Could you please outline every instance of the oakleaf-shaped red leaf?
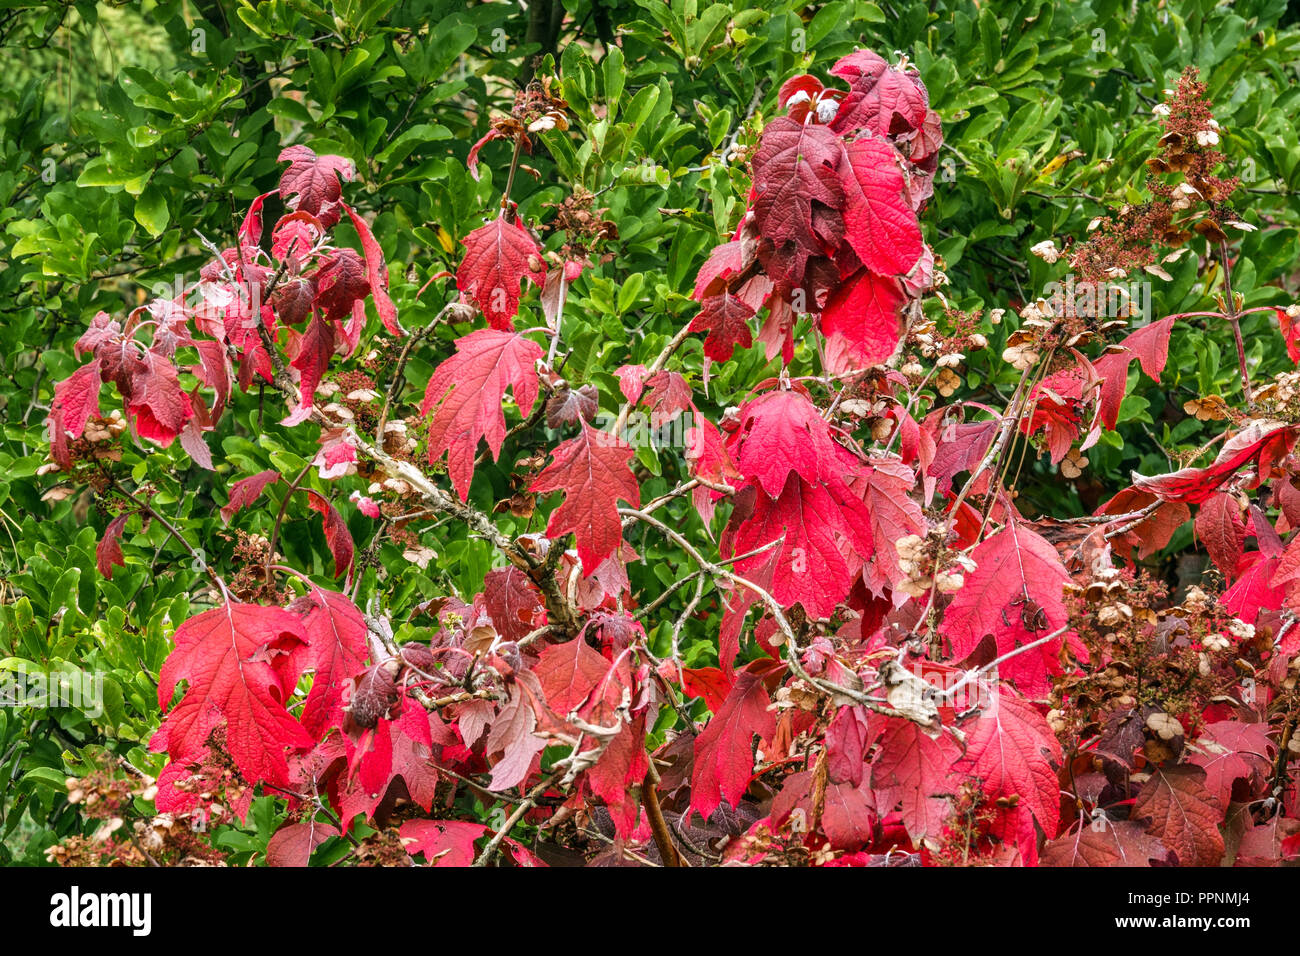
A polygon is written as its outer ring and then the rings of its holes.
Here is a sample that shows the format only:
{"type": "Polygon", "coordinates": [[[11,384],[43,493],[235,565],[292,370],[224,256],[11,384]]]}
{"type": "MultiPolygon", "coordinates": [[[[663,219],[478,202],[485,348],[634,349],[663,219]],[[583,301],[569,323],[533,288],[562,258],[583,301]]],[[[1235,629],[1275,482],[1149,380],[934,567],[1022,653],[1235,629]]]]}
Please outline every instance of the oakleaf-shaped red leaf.
{"type": "MultiPolygon", "coordinates": [[[[999,656],[1043,637],[1063,626],[1068,619],[1063,599],[1063,588],[1070,578],[1054,546],[1014,519],[1002,530],[983,541],[971,555],[977,567],[965,576],[964,585],[957,591],[943,619],[943,634],[952,643],[954,658],[960,660],[972,653],[986,634],[994,635],[999,656]]],[[[1047,690],[1047,674],[1060,672],[1058,639],[1011,658],[1000,667],[1001,676],[1012,680],[1023,693],[1033,694],[1047,690]]]]}
{"type": "Polygon", "coordinates": [[[457,287],[477,304],[493,328],[505,331],[512,330],[512,320],[517,313],[523,282],[530,281],[541,288],[545,280],[546,266],[541,257],[541,249],[532,236],[517,219],[502,213],[497,218],[473,231],[462,240],[466,253],[456,273],[457,287]]]}
{"type": "Polygon", "coordinates": [[[152,351],[143,353],[143,362],[131,378],[130,394],[126,396],[128,414],[134,419],[136,431],[143,438],[152,440],[167,448],[180,433],[190,413],[188,398],[180,385],[177,371],[170,360],[152,351]]]}
{"type": "Polygon", "coordinates": [[[343,181],[351,181],[355,175],[355,167],[348,159],[335,155],[318,155],[306,146],[296,145],[284,149],[278,158],[281,163],[287,161],[291,163],[282,175],[279,192],[290,208],[316,216],[327,229],[339,221],[338,207],[341,195],[340,177],[343,181]]]}
{"type": "Polygon", "coordinates": [[[168,715],[149,743],[152,751],[166,750],[174,762],[202,755],[210,733],[225,719],[226,748],[246,781],[284,785],[289,781],[285,748],[309,748],[314,740],[284,706],[299,677],[292,660],[306,637],[300,618],[282,609],[229,602],[186,620],[174,633],[175,648],[161,668],[158,689],[159,704],[168,715]],[[175,707],[169,707],[178,681],[188,681],[188,689],[175,707]]]}
{"type": "Polygon", "coordinates": [[[695,740],[690,807],[707,820],[723,801],[735,808],[747,788],[754,768],[753,738],[756,734],[763,738],[771,737],[775,730],[775,715],[768,708],[770,701],[762,675],[747,669],[737,674],[736,682],[722,707],[695,740]]]}
{"type": "Polygon", "coordinates": [[[906,194],[905,182],[899,158],[893,146],[883,139],[863,138],[844,145],[844,157],[839,166],[840,180],[845,193],[844,218],[846,240],[867,270],[883,275],[907,275],[920,257],[923,243],[919,223],[906,194]]]}
{"type": "Polygon", "coordinates": [[[308,498],[310,507],[323,515],[323,528],[328,546],[335,562],[335,577],[341,576],[352,564],[354,552],[354,543],[345,521],[340,514],[324,497],[313,491],[309,491],[308,498]]]}
{"type": "Polygon", "coordinates": [[[861,129],[867,129],[879,136],[900,135],[923,127],[928,109],[928,96],[919,76],[913,70],[903,71],[895,69],[872,51],[862,50],[843,58],[831,68],[832,74],[850,80],[850,91],[842,100],[830,128],[840,135],[861,129]]]}
{"type": "Polygon", "coordinates": [[[507,388],[512,388],[516,405],[525,417],[530,414],[540,386],[535,363],[544,355],[540,346],[520,334],[484,328],[456,341],[457,353],[439,366],[429,381],[421,410],[424,415],[434,412],[429,427],[428,451],[430,464],[448,452],[448,472],[462,501],[467,501],[479,440],[486,440],[495,461],[506,434],[503,400],[507,388]]]}
{"type": "Polygon", "coordinates": [[[541,595],[535,583],[520,568],[510,567],[489,571],[484,580],[484,604],[496,630],[506,640],[515,642],[545,623],[546,617],[541,595]]]}
{"type": "Polygon", "coordinates": [[[950,738],[931,739],[915,722],[892,717],[889,727],[881,737],[879,749],[872,764],[871,784],[879,791],[889,791],[890,799],[900,801],[903,824],[914,843],[938,837],[951,810],[949,797],[953,790],[953,783],[948,774],[955,757],[950,738]]]}
{"type": "Polygon", "coordinates": [[[362,244],[368,283],[377,312],[386,329],[395,336],[401,336],[405,334],[398,320],[397,309],[388,293],[389,277],[382,250],[365,220],[349,206],[344,204],[344,208],[357,231],[362,244]]]}
{"type": "Polygon", "coordinates": [[[679,414],[693,405],[691,387],[680,373],[665,370],[657,373],[645,380],[645,387],[649,390],[644,402],[651,410],[651,427],[657,429],[671,421],[679,414]]]}
{"type": "Polygon", "coordinates": [[[748,320],[756,314],[754,308],[740,296],[725,288],[718,293],[706,295],[701,301],[701,308],[688,327],[691,332],[708,332],[704,345],[705,356],[715,361],[724,362],[730,359],[736,346],[746,349],[752,345],[752,335],[748,320]]]}
{"type": "Polygon", "coordinates": [[[1040,865],[1051,867],[1150,867],[1153,861],[1165,862],[1168,852],[1159,839],[1147,834],[1141,825],[1130,821],[1102,819],[1095,823],[1089,820],[1081,821],[1073,831],[1046,843],[1040,857],[1040,865]]]}
{"type": "Polygon", "coordinates": [[[843,283],[829,299],[821,315],[821,328],[827,339],[827,367],[837,374],[886,362],[893,354],[899,342],[899,313],[905,298],[897,280],[887,276],[877,275],[864,269],[843,283]]]}
{"type": "Polygon", "coordinates": [[[810,615],[821,618],[831,617],[837,605],[847,598],[854,578],[838,541],[845,538],[861,560],[870,557],[869,516],[864,506],[840,482],[835,492],[821,484],[806,481],[792,473],[782,494],[774,500],[761,493],[754,496],[752,515],[744,516],[739,502],[735,514],[746,519],[723,542],[729,554],[746,554],[785,536],[781,546],[736,562],[737,570],[746,575],[771,567],[770,592],[784,606],[800,603],[810,615]]]}
{"type": "Polygon", "coordinates": [[[784,115],[770,122],[763,132],[753,163],[754,219],[760,235],[774,244],[777,256],[787,265],[780,270],[792,286],[801,283],[808,256],[833,252],[843,237],[843,223],[838,214],[844,204],[844,191],[836,170],[842,154],[840,139],[826,126],[801,123],[784,115]]]}
{"type": "Polygon", "coordinates": [[[971,775],[983,781],[983,791],[992,796],[1018,797],[1021,806],[1026,806],[1046,834],[1055,835],[1059,819],[1059,785],[1053,764],[1062,760],[1061,747],[1044,717],[1029,703],[1004,692],[997,697],[994,707],[980,717],[968,731],[965,756],[952,766],[956,772],[971,775]]]}
{"type": "Polygon", "coordinates": [[[829,426],[812,403],[803,393],[793,390],[767,392],[741,406],[736,463],[746,480],[756,483],[770,498],[781,496],[791,471],[809,482],[834,482],[846,478],[841,450],[833,438],[829,426]]]}
{"type": "Polygon", "coordinates": [[[594,571],[602,561],[618,548],[622,540],[622,525],[616,506],[620,499],[635,507],[640,505],[639,485],[628,464],[634,454],[632,448],[615,437],[583,422],[580,434],[554,448],[552,462],[536,479],[529,490],[540,493],[564,491],[566,500],[551,514],[546,533],[551,539],[567,532],[574,532],[580,560],[586,573],[594,571]]]}
{"type": "Polygon", "coordinates": [[[533,669],[540,682],[546,697],[546,704],[559,716],[564,717],[580,708],[610,671],[610,663],[598,652],[588,645],[584,639],[579,638],[545,648],[542,652],[538,663],[533,669]]]}
{"type": "Polygon", "coordinates": [[[473,863],[475,856],[475,841],[487,833],[487,827],[481,824],[465,821],[443,820],[417,820],[404,821],[399,828],[400,841],[411,855],[422,854],[427,865],[447,867],[468,867],[473,863]]]}
{"type": "Polygon", "coordinates": [[[268,843],[266,850],[266,864],[272,867],[306,867],[314,850],[327,840],[340,835],[338,828],[332,824],[316,820],[312,817],[302,822],[288,824],[277,830],[268,843]]]}
{"type": "Polygon", "coordinates": [[[1131,819],[1149,819],[1148,833],[1158,836],[1165,845],[1178,854],[1178,864],[1185,866],[1217,866],[1224,855],[1225,843],[1218,826],[1223,819],[1223,809],[1215,795],[1205,788],[1206,772],[1199,767],[1198,766],[1155,767],[1146,783],[1139,792],[1131,810],[1131,819]]]}
{"type": "Polygon", "coordinates": [[[314,306],[330,321],[341,320],[352,314],[356,305],[372,292],[371,282],[367,277],[367,264],[352,248],[337,249],[321,260],[320,264],[312,276],[315,288],[314,306]]]}
{"type": "Polygon", "coordinates": [[[228,524],[235,513],[247,507],[258,499],[267,486],[278,481],[280,476],[278,472],[272,469],[268,469],[250,477],[238,481],[231,486],[228,504],[219,509],[224,524],[228,524]]]}
{"type": "Polygon", "coordinates": [[[366,623],[359,609],[345,595],[312,586],[310,592],[294,601],[288,610],[300,614],[307,642],[306,666],[314,672],[312,686],[302,710],[300,719],[303,727],[318,740],[332,727],[339,725],[342,717],[344,691],[350,679],[363,670],[368,652],[366,623]]]}

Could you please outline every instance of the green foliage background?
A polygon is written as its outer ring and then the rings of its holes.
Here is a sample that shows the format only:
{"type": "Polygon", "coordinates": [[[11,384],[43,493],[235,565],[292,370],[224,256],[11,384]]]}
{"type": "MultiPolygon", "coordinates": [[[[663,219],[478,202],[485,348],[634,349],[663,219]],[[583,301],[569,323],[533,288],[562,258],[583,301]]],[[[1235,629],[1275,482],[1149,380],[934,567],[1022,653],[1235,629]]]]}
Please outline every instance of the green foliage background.
{"type": "MultiPolygon", "coordinates": [[[[40,862],[51,841],[90,826],[66,801],[63,780],[106,750],[156,773],[161,761],[143,748],[158,719],[155,682],[174,625],[202,598],[200,572],[159,526],[127,534],[127,565],[107,581],[96,575],[93,549],[105,522],[89,492],[43,501],[57,476],[35,477],[46,458],[42,429],[54,384],[78,366],[71,347],[98,309],[123,315],[162,285],[192,281],[208,255],[204,242],[226,245],[250,199],[276,186],[280,148],[294,142],[350,157],[360,172],[345,193],[368,214],[393,270],[393,294],[408,328],[426,325],[450,294],[440,282],[416,299],[427,278],[459,261],[459,243],[501,193],[509,146],[489,144],[477,183],[463,162],[495,111],[508,110],[517,84],[537,71],[561,74],[575,128],[548,134],[514,189],[524,217],[543,222],[576,184],[596,193],[621,233],[608,259],[574,285],[565,314],[566,377],[598,385],[606,411],[618,408],[617,366],[650,360],[694,311],[688,296],[699,263],[737,225],[748,184],[740,169],[719,159],[732,134],[741,147],[754,143],[784,77],[826,67],[856,47],[906,54],[920,69],[948,141],[923,227],[950,276],[949,299],[964,310],[1022,303],[1066,271],[1027,254],[1036,241],[1078,236],[1105,207],[1140,200],[1144,161],[1159,134],[1150,109],[1188,63],[1201,69],[1242,184],[1241,214],[1260,229],[1243,240],[1233,282],[1249,306],[1291,302],[1296,283],[1300,149],[1296,138],[1300,37],[1283,0],[1046,3],[1041,0],[693,3],[534,0],[526,14],[515,3],[170,0],[137,4],[0,3],[0,53],[8,77],[0,94],[0,316],[7,347],[0,356],[0,576],[0,667],[67,665],[108,674],[102,716],[67,708],[0,708],[0,862],[40,862]],[[1053,158],[1081,153],[1050,172],[1053,158]]],[[[1129,471],[1166,472],[1172,454],[1199,444],[1209,432],[1180,412],[1187,397],[1240,392],[1228,330],[1189,323],[1176,330],[1163,383],[1147,381],[1135,367],[1119,430],[1090,453],[1092,467],[1075,483],[1041,463],[1021,482],[1026,509],[1082,514],[1125,484],[1129,471]]],[[[179,450],[128,448],[122,466],[160,490],[155,502],[220,566],[231,558],[216,512],[231,478],[269,467],[297,473],[316,448],[311,429],[280,429],[278,404],[255,391],[240,397],[218,436],[218,474],[201,471],[179,450]]],[[[426,536],[439,558],[423,572],[387,545],[360,594],[381,594],[399,622],[414,601],[451,591],[472,596],[493,561],[489,546],[445,525],[426,536]]],[[[1210,307],[1218,284],[1186,256],[1168,282],[1154,281],[1154,316],[1210,307]]],[[[991,348],[970,358],[964,394],[997,407],[1015,383],[997,357],[1012,322],[987,327],[991,348]]],[[[708,409],[716,413],[775,370],[758,347],[709,372],[708,409]]],[[[291,507],[283,547],[290,561],[328,582],[328,556],[318,523],[291,507]]],[[[1252,368],[1262,378],[1289,364],[1274,322],[1256,314],[1243,322],[1252,368]]],[[[645,540],[632,586],[650,594],[675,577],[676,557],[667,545],[645,540]]],[[[274,802],[264,800],[244,830],[227,829],[217,840],[237,854],[258,851],[276,825],[274,802]]],[[[677,451],[642,451],[647,496],[668,489],[683,466],[677,451]]],[[[465,327],[445,328],[407,371],[413,396],[465,327]]],[[[472,496],[485,511],[508,493],[509,446],[500,469],[483,469],[472,496]]],[[[687,663],[711,661],[718,620],[690,621],[687,663]]],[[[703,386],[701,345],[691,340],[675,360],[700,390],[703,386]]],[[[800,337],[793,375],[812,369],[811,337],[800,337]]],[[[239,520],[255,531],[272,516],[253,512],[239,520]]],[[[540,318],[535,296],[525,299],[524,322],[540,318]]],[[[699,519],[683,507],[673,520],[698,529],[699,519]]],[[[541,432],[519,436],[520,448],[544,443],[541,432]]],[[[506,516],[506,531],[541,530],[506,516]]],[[[356,518],[353,533],[364,544],[371,529],[356,518]]]]}

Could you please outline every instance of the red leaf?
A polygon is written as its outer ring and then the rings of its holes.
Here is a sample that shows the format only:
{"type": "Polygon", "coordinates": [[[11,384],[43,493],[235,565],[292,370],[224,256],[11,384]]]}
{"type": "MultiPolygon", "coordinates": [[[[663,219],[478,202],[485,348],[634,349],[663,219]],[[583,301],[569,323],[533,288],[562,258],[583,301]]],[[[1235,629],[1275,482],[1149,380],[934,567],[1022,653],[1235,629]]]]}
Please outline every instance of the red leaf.
{"type": "Polygon", "coordinates": [[[1185,866],[1217,866],[1223,857],[1225,845],[1219,826],[1223,818],[1223,810],[1216,796],[1205,788],[1206,772],[1199,767],[1191,766],[1153,767],[1150,778],[1139,792],[1131,810],[1131,818],[1150,820],[1147,832],[1158,836],[1165,845],[1178,854],[1178,864],[1185,866]]]}
{"type": "Polygon", "coordinates": [[[1251,552],[1243,555],[1235,570],[1237,581],[1221,595],[1220,602],[1225,609],[1245,622],[1254,624],[1261,610],[1280,610],[1286,598],[1286,588],[1272,586],[1271,581],[1278,567],[1279,559],[1256,552],[1251,552]]]}
{"type": "Polygon", "coordinates": [[[521,684],[517,683],[512,687],[510,699],[503,705],[493,721],[484,746],[485,755],[490,758],[495,756],[488,788],[495,791],[505,790],[520,784],[527,776],[537,755],[545,746],[545,742],[533,733],[537,723],[535,713],[521,684]]]}
{"type": "Polygon", "coordinates": [[[416,820],[403,821],[399,829],[400,839],[410,855],[422,854],[429,866],[468,867],[473,863],[475,856],[474,842],[488,832],[485,825],[464,821],[440,820],[416,820]]]}
{"type": "MultiPolygon", "coordinates": [[[[994,635],[999,656],[1061,628],[1069,620],[1063,601],[1063,588],[1070,578],[1053,545],[1015,520],[983,542],[971,554],[977,568],[965,576],[964,585],[957,591],[943,618],[943,634],[952,642],[954,659],[961,660],[972,653],[986,634],[994,635]]],[[[1047,691],[1047,673],[1059,673],[1059,641],[1051,641],[1035,650],[1023,653],[1000,665],[1001,676],[1012,680],[1022,692],[1032,694],[1047,691]]]]}
{"type": "Polygon", "coordinates": [[[863,475],[850,481],[850,488],[862,498],[870,520],[871,552],[861,557],[872,559],[863,568],[864,580],[873,591],[881,594],[886,584],[895,588],[909,577],[899,566],[897,540],[911,534],[924,536],[926,527],[923,508],[909,496],[915,485],[915,477],[911,469],[897,460],[885,458],[872,461],[870,469],[863,475]]]}
{"type": "Polygon", "coordinates": [[[508,219],[503,212],[497,218],[473,231],[462,241],[467,250],[456,275],[457,287],[477,304],[493,328],[511,332],[513,318],[517,314],[522,285],[526,279],[539,287],[544,283],[546,266],[541,257],[541,249],[528,231],[514,218],[508,219]]]}
{"type": "Polygon", "coordinates": [[[1164,500],[1200,504],[1207,500],[1245,465],[1253,459],[1264,473],[1258,474],[1250,486],[1254,487],[1267,477],[1267,466],[1290,450],[1295,442],[1297,426],[1270,425],[1261,423],[1249,426],[1225,443],[1214,463],[1204,468],[1187,468],[1165,475],[1149,477],[1133,473],[1133,486],[1164,500]]]}
{"type": "Polygon", "coordinates": [[[773,243],[781,265],[774,271],[772,262],[767,263],[769,274],[777,270],[791,287],[802,282],[807,257],[835,250],[842,238],[843,224],[838,215],[844,204],[844,191],[836,170],[842,154],[839,138],[825,126],[801,123],[787,116],[772,120],[763,131],[753,163],[754,220],[760,234],[773,243]]]}
{"type": "MultiPolygon", "coordinates": [[[[1113,539],[1115,549],[1120,552],[1126,544],[1129,548],[1137,548],[1139,558],[1145,558],[1167,547],[1174,533],[1192,516],[1188,506],[1179,502],[1165,502],[1153,510],[1146,518],[1113,539]]],[[[1142,510],[1159,500],[1156,496],[1132,487],[1118,493],[1097,511],[1097,515],[1110,514],[1121,516],[1142,510]]],[[[1117,519],[1115,531],[1131,525],[1135,519],[1121,521],[1117,519]]]]}
{"type": "Polygon", "coordinates": [[[747,787],[754,767],[753,738],[755,734],[765,739],[775,732],[775,715],[767,709],[770,702],[761,674],[747,669],[738,673],[736,682],[720,711],[716,712],[705,728],[695,740],[690,807],[707,820],[723,801],[735,808],[747,787]]]}
{"type": "Polygon", "coordinates": [[[1215,493],[1200,506],[1194,524],[1195,530],[1215,565],[1228,576],[1232,575],[1242,554],[1246,535],[1246,527],[1242,516],[1241,505],[1232,494],[1215,493]]]}
{"type": "Polygon", "coordinates": [[[718,668],[708,667],[692,669],[684,667],[681,671],[684,689],[689,697],[703,697],[710,712],[716,713],[721,709],[734,683],[728,675],[718,668]]]}
{"type": "Polygon", "coordinates": [[[1051,867],[1149,867],[1153,861],[1164,862],[1168,852],[1158,839],[1145,833],[1143,827],[1130,821],[1103,819],[1095,827],[1091,821],[1082,820],[1073,831],[1047,843],[1044,847],[1040,859],[1040,865],[1051,867]]]}
{"type": "Polygon", "coordinates": [[[219,510],[224,524],[228,525],[234,513],[254,503],[268,485],[277,482],[280,476],[277,471],[268,469],[250,477],[238,481],[231,486],[228,504],[219,510]]]}
{"type": "Polygon", "coordinates": [[[799,602],[811,616],[828,618],[849,594],[853,576],[838,542],[842,538],[852,542],[860,559],[871,557],[867,510],[840,484],[843,494],[836,494],[821,484],[814,484],[792,474],[779,498],[773,499],[762,493],[755,496],[752,515],[744,515],[739,503],[732,520],[741,519],[723,545],[728,555],[745,554],[785,536],[781,546],[736,562],[737,570],[748,577],[755,569],[772,568],[758,577],[771,577],[769,591],[785,607],[799,602]]]}
{"type": "Polygon", "coordinates": [[[485,438],[495,461],[506,434],[503,400],[507,388],[512,388],[516,404],[525,418],[530,414],[539,386],[535,363],[543,354],[541,347],[517,333],[483,329],[463,337],[456,342],[457,353],[439,366],[430,379],[421,409],[422,414],[434,413],[429,426],[429,459],[431,464],[448,452],[448,472],[462,501],[467,501],[479,440],[485,438]]]}
{"type": "Polygon", "coordinates": [[[863,138],[844,145],[843,159],[839,166],[839,176],[845,195],[844,216],[845,238],[867,270],[882,275],[906,275],[921,257],[922,237],[917,217],[906,197],[906,187],[899,156],[893,146],[881,139],[863,138]]]}
{"type": "Polygon", "coordinates": [[[889,791],[889,802],[901,801],[903,824],[914,843],[938,837],[951,810],[949,797],[954,787],[948,773],[955,757],[950,738],[931,739],[915,722],[891,717],[889,727],[881,737],[879,749],[872,765],[871,784],[879,791],[889,791]]]}
{"type": "Polygon", "coordinates": [[[869,50],[861,50],[843,58],[832,67],[831,74],[850,80],[850,91],[842,100],[830,128],[841,135],[859,129],[867,129],[879,136],[900,135],[923,127],[928,109],[928,95],[915,72],[902,72],[891,67],[881,57],[869,50]]]}
{"type": "Polygon", "coordinates": [[[517,641],[546,622],[546,616],[539,590],[525,572],[512,566],[507,568],[488,571],[484,581],[484,604],[496,630],[506,641],[517,641]]]}
{"type": "Polygon", "coordinates": [[[736,462],[742,475],[749,481],[754,482],[772,499],[781,495],[792,471],[808,482],[836,482],[845,479],[844,451],[833,439],[829,426],[809,399],[797,390],[767,392],[741,406],[740,427],[734,438],[739,444],[736,462]]]}
{"type": "Polygon", "coordinates": [[[1279,328],[1283,338],[1288,355],[1293,362],[1300,363],[1300,346],[1298,342],[1300,338],[1300,326],[1288,314],[1286,309],[1276,307],[1275,311],[1279,324],[1279,328]]]}
{"type": "Polygon", "coordinates": [[[661,371],[645,380],[645,387],[649,389],[649,394],[645,398],[645,404],[651,409],[650,420],[652,428],[658,429],[672,420],[683,411],[693,406],[691,387],[680,373],[668,371],[661,371]]]}
{"type": "MultiPolygon", "coordinates": [[[[983,780],[983,791],[990,796],[1018,797],[1021,805],[1028,809],[1045,833],[1055,835],[1059,818],[1060,789],[1053,763],[1062,761],[1061,747],[1047,722],[1030,703],[1002,692],[991,711],[981,715],[968,733],[965,756],[952,766],[956,772],[970,774],[983,780]]],[[[1028,860],[1033,854],[1033,848],[1022,845],[1021,852],[1028,860]]]]}
{"type": "Polygon", "coordinates": [[[186,620],[174,633],[175,648],[160,670],[158,692],[160,705],[168,715],[149,743],[152,751],[166,750],[173,761],[182,761],[205,752],[208,736],[225,718],[227,750],[247,782],[267,782],[282,786],[289,782],[285,747],[310,747],[314,740],[284,707],[298,680],[292,653],[304,643],[306,636],[299,617],[279,608],[229,602],[186,620]],[[181,701],[167,711],[179,680],[187,680],[188,688],[181,701]]]}
{"type": "Polygon", "coordinates": [[[329,839],[340,835],[340,831],[333,824],[317,821],[313,818],[303,822],[285,824],[271,838],[266,847],[266,862],[269,867],[307,867],[313,850],[329,839]]]}
{"type": "Polygon", "coordinates": [[[54,451],[54,458],[65,470],[71,468],[71,462],[66,450],[68,431],[77,439],[83,434],[87,423],[91,417],[100,417],[98,396],[102,381],[102,361],[97,358],[86,365],[79,368],[69,377],[55,386],[54,397],[48,421],[50,426],[50,441],[54,451]]]}
{"type": "Polygon", "coordinates": [[[838,288],[827,303],[821,315],[821,328],[827,339],[827,361],[829,370],[837,374],[883,363],[893,355],[899,340],[899,311],[906,300],[896,279],[861,270],[838,288]]]}
{"type": "Polygon", "coordinates": [[[345,521],[340,514],[324,497],[313,491],[308,491],[309,507],[323,515],[323,528],[327,542],[335,563],[335,577],[341,576],[353,563],[354,545],[345,521]]]}
{"type": "Polygon", "coordinates": [[[125,395],[128,413],[134,418],[136,431],[142,437],[154,441],[167,448],[180,433],[190,413],[188,398],[180,386],[177,371],[170,361],[154,352],[148,351],[143,354],[143,362],[131,379],[130,393],[125,395]]]}
{"type": "Polygon", "coordinates": [[[1232,786],[1238,779],[1247,779],[1257,784],[1264,779],[1272,767],[1272,755],[1277,748],[1268,735],[1269,727],[1267,723],[1249,723],[1233,720],[1208,723],[1203,729],[1202,736],[1192,744],[1188,762],[1203,769],[1206,773],[1205,784],[1220,806],[1227,807],[1231,801],[1232,786]]]}
{"type": "Polygon", "coordinates": [[[133,512],[126,512],[115,518],[107,527],[96,549],[97,567],[100,573],[107,579],[111,579],[113,566],[125,566],[124,556],[121,547],[120,540],[125,528],[126,522],[133,512]]]}
{"type": "Polygon", "coordinates": [[[336,250],[321,260],[317,270],[311,275],[315,285],[314,305],[331,321],[343,320],[352,313],[357,303],[364,300],[373,290],[367,275],[367,264],[353,249],[345,248],[336,250]]]}
{"type": "Polygon", "coordinates": [[[216,393],[216,400],[212,410],[212,417],[214,421],[219,418],[229,398],[231,387],[231,372],[229,356],[221,343],[210,340],[201,340],[194,343],[200,357],[201,364],[192,370],[204,383],[216,393]]]}
{"type": "Polygon", "coordinates": [[[317,217],[326,228],[330,227],[339,221],[338,207],[341,194],[340,176],[343,181],[351,181],[355,175],[355,168],[349,160],[335,155],[319,156],[306,146],[296,145],[284,149],[277,158],[281,162],[290,161],[290,166],[283,172],[279,188],[280,195],[292,209],[309,213],[317,217]]]}
{"type": "Polygon", "coordinates": [[[748,320],[756,314],[754,308],[740,296],[727,289],[718,293],[705,296],[701,301],[701,309],[690,323],[689,332],[708,332],[704,345],[704,350],[707,357],[715,361],[724,362],[730,359],[736,346],[746,349],[752,345],[752,336],[748,320]]]}
{"type": "Polygon", "coordinates": [[[587,573],[593,572],[604,559],[615,552],[622,540],[622,526],[616,503],[620,499],[635,507],[640,507],[639,486],[628,465],[634,453],[631,447],[583,422],[579,435],[560,444],[552,451],[553,461],[531,485],[530,490],[539,493],[564,491],[565,501],[552,512],[546,531],[548,537],[554,538],[567,532],[574,532],[580,560],[587,573]]]}
{"type": "Polygon", "coordinates": [[[367,281],[379,315],[386,329],[392,334],[399,337],[405,334],[398,320],[397,310],[388,293],[389,277],[382,250],[367,223],[349,205],[342,205],[357,231],[361,241],[365,262],[367,281]]]}
{"type": "Polygon", "coordinates": [[[580,709],[610,670],[610,662],[580,638],[545,648],[533,670],[541,684],[549,707],[559,716],[563,717],[580,709]]]}
{"type": "Polygon", "coordinates": [[[312,586],[310,592],[291,603],[289,610],[300,615],[307,643],[306,667],[314,672],[311,689],[303,706],[300,719],[304,728],[318,740],[333,726],[339,726],[342,718],[344,689],[352,678],[363,670],[368,652],[366,623],[359,609],[345,595],[312,586]]]}

